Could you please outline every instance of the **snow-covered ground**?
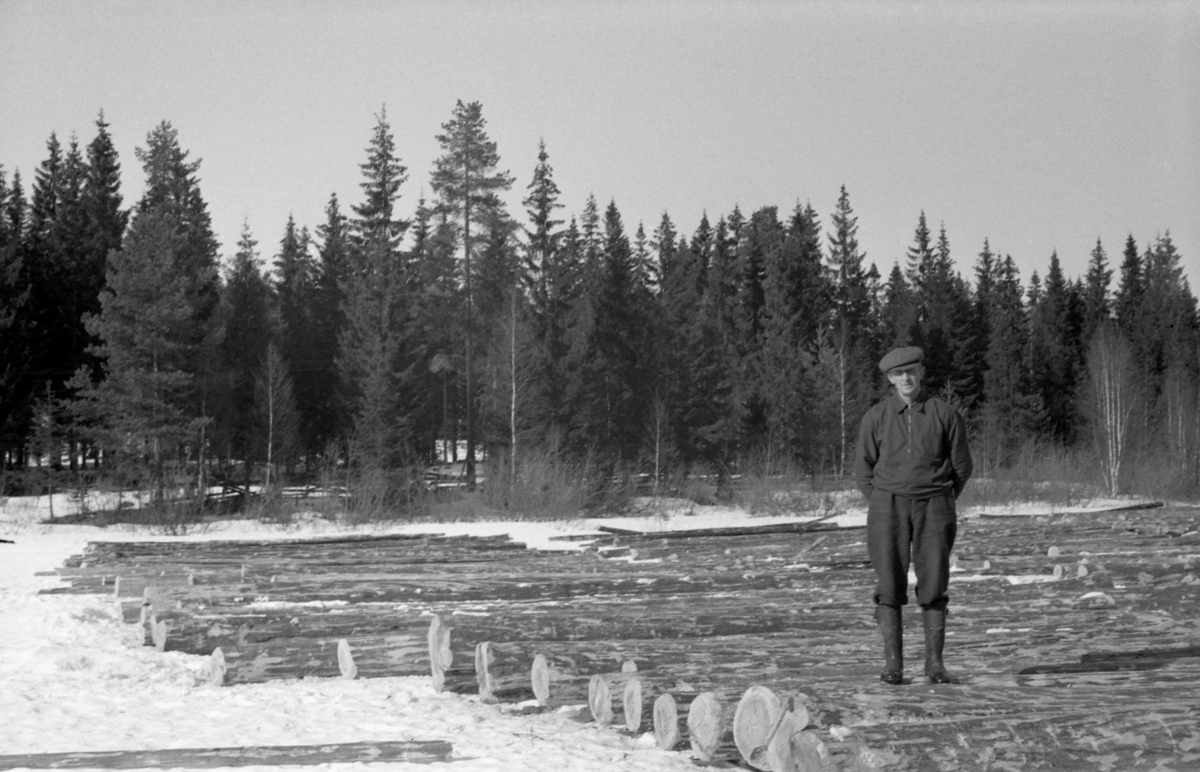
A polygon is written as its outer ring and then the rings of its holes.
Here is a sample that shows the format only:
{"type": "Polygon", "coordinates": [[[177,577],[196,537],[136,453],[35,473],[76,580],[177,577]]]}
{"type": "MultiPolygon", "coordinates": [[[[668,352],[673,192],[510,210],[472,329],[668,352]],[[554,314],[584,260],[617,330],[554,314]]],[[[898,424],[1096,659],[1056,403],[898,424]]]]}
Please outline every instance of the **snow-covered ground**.
{"type": "MultiPolygon", "coordinates": [[[[46,497],[0,501],[0,540],[0,573],[0,754],[300,745],[370,741],[445,740],[453,744],[456,770],[585,772],[591,770],[695,770],[690,753],[659,751],[649,734],[638,737],[590,723],[586,706],[567,706],[545,713],[524,713],[513,705],[487,705],[474,698],[434,691],[431,678],[311,679],[220,687],[207,683],[209,658],[144,648],[139,628],[123,623],[112,598],[93,595],[38,595],[39,590],[60,584],[51,572],[90,541],[256,539],[326,536],[348,531],[319,518],[286,528],[245,521],[226,521],[185,537],[165,537],[146,530],[39,524],[50,510],[46,497]]],[[[542,549],[578,549],[581,543],[551,537],[592,533],[599,524],[646,531],[769,524],[797,518],[754,518],[730,508],[661,506],[643,517],[543,523],[508,522],[432,524],[349,530],[354,533],[510,534],[514,540],[542,549]]],[[[830,521],[845,526],[863,524],[864,507],[849,500],[843,514],[830,521]]],[[[371,768],[427,770],[429,765],[389,763],[371,768]]],[[[1011,507],[1010,512],[1050,511],[1045,506],[1030,504],[1011,507]]],[[[66,496],[55,502],[56,515],[70,510],[66,496]]],[[[1110,507],[1123,502],[1092,502],[1090,509],[1110,507]]],[[[350,768],[358,764],[332,764],[325,767],[350,768]]]]}

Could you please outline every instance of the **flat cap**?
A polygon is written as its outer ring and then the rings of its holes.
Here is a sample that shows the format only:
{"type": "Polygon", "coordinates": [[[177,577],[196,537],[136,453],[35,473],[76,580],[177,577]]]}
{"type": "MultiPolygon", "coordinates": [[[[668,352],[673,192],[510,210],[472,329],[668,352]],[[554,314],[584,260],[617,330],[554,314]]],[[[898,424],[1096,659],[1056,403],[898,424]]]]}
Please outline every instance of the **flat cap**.
{"type": "Polygon", "coordinates": [[[884,356],[879,363],[879,367],[882,372],[886,373],[892,369],[906,366],[922,362],[924,354],[922,349],[914,346],[895,348],[884,356]]]}

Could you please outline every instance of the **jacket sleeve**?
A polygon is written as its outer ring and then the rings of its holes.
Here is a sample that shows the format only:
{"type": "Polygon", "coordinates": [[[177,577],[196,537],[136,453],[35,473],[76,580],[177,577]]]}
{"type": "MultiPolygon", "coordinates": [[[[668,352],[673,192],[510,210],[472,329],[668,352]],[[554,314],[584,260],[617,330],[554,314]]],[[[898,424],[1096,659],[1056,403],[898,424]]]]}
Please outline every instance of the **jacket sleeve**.
{"type": "Polygon", "coordinates": [[[854,473],[856,485],[866,498],[870,499],[873,489],[874,468],[878,460],[878,441],[870,410],[862,419],[856,445],[854,461],[854,473]]]}
{"type": "Polygon", "coordinates": [[[956,499],[960,496],[973,472],[973,462],[969,447],[965,422],[957,411],[952,411],[948,428],[948,435],[953,479],[954,493],[956,499]]]}

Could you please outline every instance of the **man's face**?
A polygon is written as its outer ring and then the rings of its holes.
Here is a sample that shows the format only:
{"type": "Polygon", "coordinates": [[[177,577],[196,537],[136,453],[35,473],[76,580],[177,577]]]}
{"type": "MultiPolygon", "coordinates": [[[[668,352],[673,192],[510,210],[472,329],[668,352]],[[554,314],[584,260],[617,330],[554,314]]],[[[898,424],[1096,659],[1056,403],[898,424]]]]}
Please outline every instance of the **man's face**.
{"type": "Polygon", "coordinates": [[[919,391],[924,367],[919,363],[903,367],[895,368],[888,371],[887,376],[901,398],[909,401],[915,397],[919,391]]]}

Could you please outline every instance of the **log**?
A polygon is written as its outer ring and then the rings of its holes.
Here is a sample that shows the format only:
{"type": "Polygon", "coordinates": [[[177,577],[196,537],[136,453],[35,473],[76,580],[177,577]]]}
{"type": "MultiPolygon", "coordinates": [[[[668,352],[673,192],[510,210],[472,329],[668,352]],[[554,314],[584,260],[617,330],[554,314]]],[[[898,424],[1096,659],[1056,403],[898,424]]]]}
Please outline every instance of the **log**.
{"type": "Polygon", "coordinates": [[[337,657],[339,668],[342,678],[352,680],[356,677],[358,672],[349,642],[345,638],[338,640],[337,653],[337,657]]]}
{"type": "Polygon", "coordinates": [[[705,692],[698,696],[690,705],[688,714],[687,725],[690,743],[693,751],[701,761],[707,762],[712,759],[720,744],[724,733],[724,724],[723,707],[719,698],[712,692],[705,692]]]}
{"type": "Polygon", "coordinates": [[[679,719],[676,701],[673,695],[669,693],[663,693],[655,700],[653,708],[653,731],[657,747],[663,750],[673,750],[679,741],[679,719]]]}
{"type": "Polygon", "coordinates": [[[602,675],[596,674],[590,679],[588,689],[588,705],[594,721],[601,727],[609,725],[613,719],[610,688],[602,675]]]}
{"type": "Polygon", "coordinates": [[[153,643],[157,651],[161,652],[165,651],[168,628],[166,621],[159,621],[152,615],[150,619],[150,630],[153,643]]]}
{"type": "Polygon", "coordinates": [[[733,735],[735,744],[742,758],[753,766],[766,769],[763,764],[768,746],[778,730],[785,712],[784,707],[773,691],[767,687],[760,685],[753,685],[746,690],[736,707],[733,720],[733,735]]]}
{"type": "Polygon", "coordinates": [[[546,656],[539,652],[534,658],[531,668],[531,678],[532,690],[540,706],[546,706],[549,701],[550,692],[549,688],[550,680],[550,670],[546,656]]]}
{"type": "Polygon", "coordinates": [[[223,686],[225,682],[227,667],[223,651],[219,646],[213,650],[210,659],[208,674],[208,679],[211,684],[218,687],[223,686]]]}
{"type": "Polygon", "coordinates": [[[487,640],[476,644],[475,655],[475,670],[479,696],[483,702],[495,702],[493,689],[494,683],[490,670],[490,644],[487,640]]]}
{"type": "Polygon", "coordinates": [[[839,526],[819,525],[825,521],[840,516],[841,512],[797,523],[786,523],[755,526],[721,527],[701,529],[685,529],[665,531],[638,531],[607,526],[598,526],[598,530],[608,533],[624,536],[645,537],[656,539],[678,539],[712,537],[751,536],[799,533],[827,530],[839,530],[839,526]]]}
{"type": "Polygon", "coordinates": [[[836,772],[836,764],[824,742],[812,731],[798,731],[788,737],[786,758],[780,758],[776,763],[780,765],[775,767],[775,772],[794,769],[800,772],[836,772]]]}
{"type": "Polygon", "coordinates": [[[162,769],[183,768],[200,769],[247,766],[310,765],[337,763],[355,763],[396,762],[429,764],[449,761],[454,747],[448,742],[441,740],[412,740],[350,743],[303,746],[264,746],[126,751],[106,751],[0,755],[0,770],[23,768],[36,769],[70,769],[89,768],[122,769],[157,768],[162,769]]]}
{"type": "Polygon", "coordinates": [[[430,667],[435,691],[442,691],[445,686],[445,670],[451,667],[453,659],[450,643],[450,631],[443,626],[439,616],[435,615],[432,619],[429,627],[428,638],[430,667]]]}
{"type": "Polygon", "coordinates": [[[633,677],[626,683],[623,695],[623,708],[626,728],[632,733],[636,733],[640,730],[643,708],[643,697],[642,682],[640,678],[633,677]]]}

